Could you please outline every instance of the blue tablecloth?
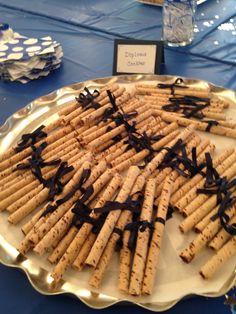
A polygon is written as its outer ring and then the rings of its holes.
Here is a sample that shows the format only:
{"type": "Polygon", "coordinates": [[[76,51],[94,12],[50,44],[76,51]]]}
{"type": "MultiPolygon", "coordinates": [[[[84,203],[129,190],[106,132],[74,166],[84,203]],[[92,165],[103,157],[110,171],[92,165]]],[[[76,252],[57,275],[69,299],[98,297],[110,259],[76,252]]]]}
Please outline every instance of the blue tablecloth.
{"type": "MultiPolygon", "coordinates": [[[[161,8],[144,5],[132,0],[79,0],[39,0],[7,0],[0,0],[1,22],[7,22],[15,30],[28,36],[36,37],[51,36],[61,43],[64,51],[63,66],[47,77],[27,84],[0,82],[0,124],[4,123],[8,116],[27,104],[33,99],[66,85],[89,79],[111,75],[113,59],[113,38],[128,38],[157,40],[161,38],[161,8]]],[[[236,0],[209,0],[197,8],[195,40],[191,46],[179,49],[173,48],[165,48],[165,54],[166,63],[162,68],[162,74],[170,74],[203,79],[228,88],[236,89],[236,0]]],[[[0,266],[0,300],[1,304],[0,313],[65,313],[91,313],[95,311],[88,308],[79,301],[65,296],[48,297],[38,294],[29,284],[24,274],[16,270],[0,266]]],[[[230,308],[223,304],[224,298],[209,299],[197,297],[189,299],[181,302],[166,313],[208,313],[216,314],[230,313],[230,308]]],[[[137,307],[123,306],[118,306],[101,311],[105,313],[121,313],[128,310],[137,314],[145,311],[137,307]]]]}

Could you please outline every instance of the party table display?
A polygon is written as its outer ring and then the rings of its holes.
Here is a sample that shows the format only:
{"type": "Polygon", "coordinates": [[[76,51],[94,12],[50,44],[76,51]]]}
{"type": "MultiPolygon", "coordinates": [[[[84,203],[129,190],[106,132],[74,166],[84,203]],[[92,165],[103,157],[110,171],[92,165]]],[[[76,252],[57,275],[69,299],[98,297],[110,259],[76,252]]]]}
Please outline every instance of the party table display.
{"type": "Polygon", "coordinates": [[[191,230],[197,231],[196,236],[179,255],[184,262],[190,263],[202,251],[211,248],[216,253],[199,270],[199,274],[205,279],[210,279],[221,266],[236,253],[236,209],[235,205],[236,169],[236,154],[233,148],[228,148],[219,154],[215,154],[215,145],[208,139],[202,138],[195,129],[236,139],[235,122],[226,118],[224,111],[228,110],[229,104],[225,99],[210,95],[210,90],[186,85],[182,79],[178,79],[172,84],[136,84],[135,88],[127,90],[118,84],[103,85],[99,91],[85,88],[76,99],[58,111],[58,119],[46,125],[42,125],[30,133],[24,134],[17,146],[10,148],[1,155],[0,168],[0,210],[9,212],[8,223],[20,225],[25,238],[19,239],[18,251],[26,255],[30,250],[39,255],[47,254],[48,261],[55,265],[51,275],[55,282],[59,282],[70,266],[79,272],[88,266],[94,269],[89,281],[91,287],[99,288],[115,251],[119,251],[118,290],[135,296],[151,294],[155,288],[155,279],[166,221],[173,215],[182,214],[184,218],[178,227],[183,235],[191,230]]]}

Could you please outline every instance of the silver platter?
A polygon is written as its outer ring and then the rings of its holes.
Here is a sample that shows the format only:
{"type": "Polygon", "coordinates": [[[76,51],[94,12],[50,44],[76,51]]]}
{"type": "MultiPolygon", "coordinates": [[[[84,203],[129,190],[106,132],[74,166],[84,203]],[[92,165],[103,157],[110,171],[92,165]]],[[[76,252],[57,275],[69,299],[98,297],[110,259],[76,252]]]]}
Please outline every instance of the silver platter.
{"type": "MultiPolygon", "coordinates": [[[[56,287],[52,282],[48,269],[42,266],[44,264],[35,262],[35,258],[30,255],[25,257],[18,253],[15,247],[21,233],[18,227],[14,227],[9,231],[4,231],[4,218],[0,222],[1,227],[0,236],[0,262],[8,266],[21,269],[25,272],[32,286],[41,293],[47,295],[53,295],[67,293],[74,295],[90,307],[97,309],[105,308],[118,303],[128,301],[149,310],[158,311],[163,311],[172,307],[183,298],[198,294],[209,297],[217,297],[225,294],[228,290],[232,288],[236,282],[236,269],[229,273],[226,281],[221,283],[221,289],[216,292],[210,291],[199,293],[192,289],[187,293],[177,299],[169,298],[164,302],[154,301],[145,301],[145,299],[134,298],[131,300],[127,298],[110,296],[109,293],[105,293],[98,291],[92,291],[87,288],[82,287],[67,279],[56,287]]],[[[49,94],[36,99],[7,119],[3,126],[0,127],[0,153],[4,151],[16,143],[22,134],[30,132],[44,121],[53,120],[57,115],[57,111],[68,104],[85,87],[92,89],[98,89],[105,84],[112,83],[116,83],[123,84],[128,87],[133,84],[146,82],[169,83],[173,83],[177,77],[173,76],[141,75],[124,75],[126,76],[109,77],[86,81],[61,88],[49,94]]],[[[236,92],[203,81],[187,78],[183,78],[186,84],[202,87],[210,88],[212,93],[228,100],[236,106],[236,92]]],[[[235,140],[222,139],[225,142],[236,147],[235,140]]]]}

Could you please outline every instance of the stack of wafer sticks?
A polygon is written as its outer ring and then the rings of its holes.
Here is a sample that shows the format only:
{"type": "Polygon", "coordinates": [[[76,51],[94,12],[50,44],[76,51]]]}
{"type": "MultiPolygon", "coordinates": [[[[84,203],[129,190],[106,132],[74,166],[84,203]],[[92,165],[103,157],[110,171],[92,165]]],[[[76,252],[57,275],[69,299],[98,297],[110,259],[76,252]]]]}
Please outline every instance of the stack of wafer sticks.
{"type": "MultiPolygon", "coordinates": [[[[202,139],[195,131],[196,123],[189,123],[185,129],[181,130],[175,120],[170,121],[157,114],[158,110],[146,97],[140,99],[136,93],[149,95],[152,86],[137,86],[136,90],[127,92],[125,88],[117,84],[105,85],[98,91],[85,88],[74,101],[59,110],[57,119],[49,125],[41,126],[29,134],[23,135],[17,146],[9,149],[0,156],[0,210],[9,213],[8,221],[13,224],[19,224],[25,236],[17,248],[24,255],[30,250],[40,255],[47,254],[48,261],[55,265],[52,276],[56,282],[60,281],[69,266],[80,271],[89,265],[93,270],[89,283],[92,287],[100,288],[105,272],[116,249],[120,248],[120,259],[118,287],[121,291],[134,295],[151,294],[153,290],[164,228],[170,207],[177,209],[185,218],[179,227],[183,233],[195,228],[200,233],[189,247],[181,255],[182,259],[189,262],[205,244],[217,251],[213,262],[210,261],[199,271],[204,278],[209,278],[223,262],[235,253],[235,241],[233,236],[223,228],[220,217],[211,222],[212,215],[217,215],[220,205],[217,195],[198,194],[198,190],[205,186],[206,175],[212,168],[220,178],[226,177],[228,181],[224,181],[224,186],[236,177],[235,165],[236,157],[234,150],[230,149],[215,157],[210,165],[205,161],[214,153],[215,147],[209,140],[202,139]]],[[[178,87],[179,83],[171,87],[156,89],[167,100],[174,88],[177,97],[186,95],[209,98],[209,91],[178,87]]],[[[211,105],[204,110],[204,114],[209,112],[214,108],[217,115],[228,105],[223,101],[215,99],[211,105]]],[[[235,223],[235,206],[230,204],[226,210],[229,219],[225,225],[233,227],[235,223]]],[[[231,199],[235,192],[235,187],[232,183],[228,188],[232,192],[231,199]]]]}
{"type": "Polygon", "coordinates": [[[228,108],[229,104],[226,100],[217,98],[211,95],[210,90],[205,88],[200,88],[184,85],[183,80],[179,78],[172,84],[159,84],[155,85],[145,84],[139,84],[136,86],[137,94],[154,109],[156,115],[161,117],[165,122],[176,122],[180,125],[185,127],[191,124],[195,125],[197,129],[215,134],[222,135],[229,137],[236,138],[236,122],[230,119],[228,119],[224,110],[228,108]]]}

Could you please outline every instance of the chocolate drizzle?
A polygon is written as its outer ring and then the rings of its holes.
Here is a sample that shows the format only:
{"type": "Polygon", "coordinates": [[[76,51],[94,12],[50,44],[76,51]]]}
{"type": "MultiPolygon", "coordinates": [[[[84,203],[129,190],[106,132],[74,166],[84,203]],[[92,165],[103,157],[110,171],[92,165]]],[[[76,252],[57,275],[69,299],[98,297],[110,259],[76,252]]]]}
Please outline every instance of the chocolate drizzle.
{"type": "Polygon", "coordinates": [[[47,135],[44,131],[41,130],[46,126],[42,125],[41,126],[36,129],[36,130],[31,133],[23,134],[21,138],[21,140],[18,144],[18,145],[15,149],[16,152],[20,152],[26,148],[30,146],[33,147],[33,145],[39,140],[37,139],[41,139],[48,136],[47,135]]]}
{"type": "Polygon", "coordinates": [[[92,95],[87,87],[84,88],[86,94],[80,93],[78,98],[77,96],[76,99],[81,105],[83,109],[87,110],[91,108],[98,109],[102,106],[97,102],[95,100],[100,94],[101,93],[97,90],[94,90],[93,94],[92,95]]]}
{"type": "Polygon", "coordinates": [[[182,88],[188,88],[187,86],[179,85],[182,84],[184,82],[182,78],[177,78],[174,83],[170,84],[165,83],[161,83],[157,84],[157,87],[161,89],[169,89],[171,90],[171,94],[174,95],[175,91],[174,89],[175,87],[182,88]]]}

